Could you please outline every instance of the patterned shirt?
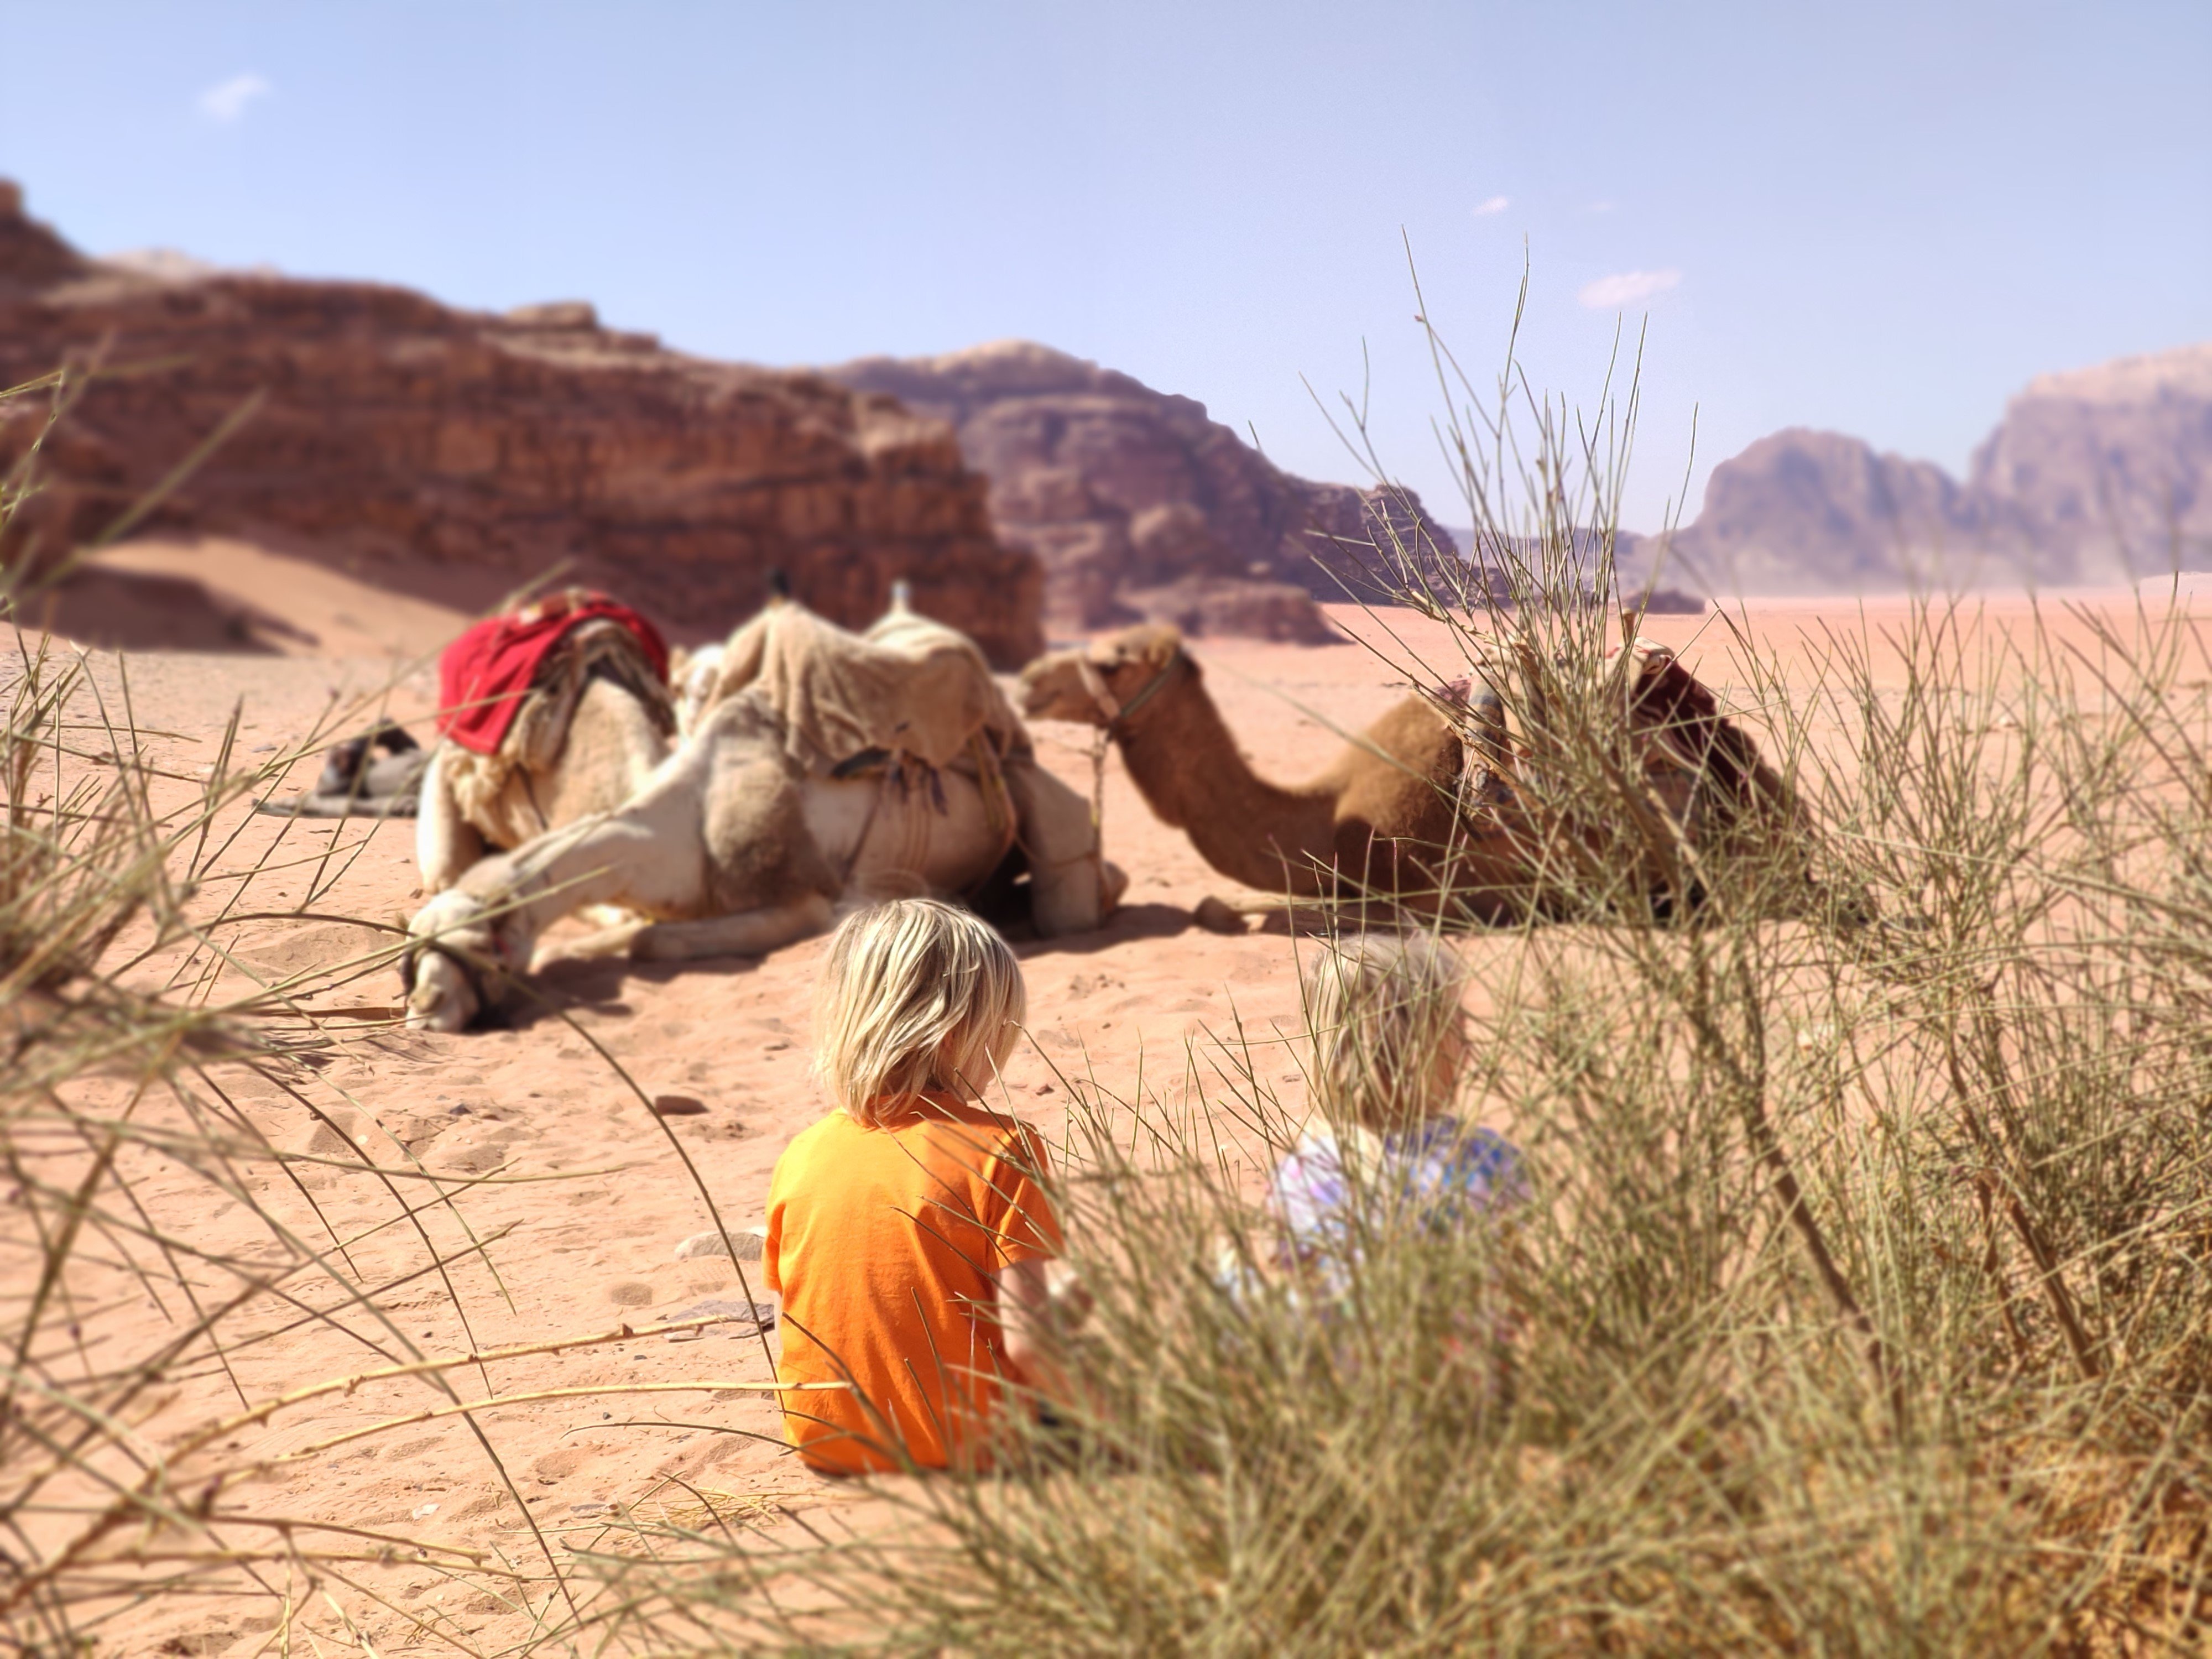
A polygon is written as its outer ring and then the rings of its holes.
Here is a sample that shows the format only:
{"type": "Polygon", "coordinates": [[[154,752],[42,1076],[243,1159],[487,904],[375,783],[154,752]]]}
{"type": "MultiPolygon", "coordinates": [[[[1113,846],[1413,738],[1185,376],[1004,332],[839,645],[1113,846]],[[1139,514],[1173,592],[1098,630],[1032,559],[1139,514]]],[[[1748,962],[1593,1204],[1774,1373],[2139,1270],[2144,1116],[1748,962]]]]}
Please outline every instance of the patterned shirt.
{"type": "Polygon", "coordinates": [[[1334,1132],[1323,1126],[1310,1129],[1276,1169],[1272,1183],[1293,1259],[1339,1256],[1354,1234],[1355,1194],[1382,1210],[1365,1218],[1370,1224],[1393,1215],[1445,1231],[1475,1218],[1507,1210],[1526,1200],[1529,1190],[1521,1155],[1510,1143],[1487,1127],[1468,1127],[1449,1115],[1435,1117],[1405,1133],[1378,1135],[1359,1131],[1355,1144],[1358,1171],[1346,1169],[1344,1148],[1334,1132]]]}

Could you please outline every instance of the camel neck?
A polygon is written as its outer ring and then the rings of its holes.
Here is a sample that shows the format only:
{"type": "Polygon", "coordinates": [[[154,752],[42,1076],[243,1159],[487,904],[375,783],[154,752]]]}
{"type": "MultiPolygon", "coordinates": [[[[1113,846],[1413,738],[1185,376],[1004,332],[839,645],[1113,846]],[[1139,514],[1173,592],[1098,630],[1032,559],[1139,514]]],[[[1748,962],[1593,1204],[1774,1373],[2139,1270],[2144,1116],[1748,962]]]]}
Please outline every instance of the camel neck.
{"type": "Polygon", "coordinates": [[[1207,864],[1232,878],[1263,890],[1281,891],[1287,878],[1302,891],[1311,886],[1310,860],[1328,860],[1332,850],[1333,797],[1326,792],[1282,787],[1255,775],[1202,684],[1194,665],[1164,684],[1120,735],[1120,750],[1133,781],[1161,820],[1184,830],[1207,864]]]}

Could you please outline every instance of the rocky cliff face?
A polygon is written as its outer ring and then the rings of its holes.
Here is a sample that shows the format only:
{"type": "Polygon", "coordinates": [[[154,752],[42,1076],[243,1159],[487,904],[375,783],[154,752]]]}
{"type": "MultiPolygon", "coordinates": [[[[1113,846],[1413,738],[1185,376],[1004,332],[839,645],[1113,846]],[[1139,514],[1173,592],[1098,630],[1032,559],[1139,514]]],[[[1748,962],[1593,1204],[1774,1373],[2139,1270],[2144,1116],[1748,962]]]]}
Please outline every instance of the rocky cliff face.
{"type": "Polygon", "coordinates": [[[2008,404],[2004,420],[1973,457],[1971,488],[1986,500],[2004,504],[2033,532],[2038,570],[2047,581],[2093,581],[2124,570],[2137,574],[2212,566],[2212,343],[2116,361],[2095,368],[2039,377],[2008,404]]]}
{"type": "Polygon", "coordinates": [[[992,517],[1002,540],[1036,550],[1048,570],[1047,606],[1056,627],[1090,629],[1146,615],[1198,629],[1296,640],[1331,636],[1311,599],[1340,599],[1345,590],[1315,559],[1347,575],[1372,558],[1382,514],[1403,538],[1449,550],[1451,538],[1425,515],[1417,501],[1285,475],[1191,398],[1156,392],[1132,378],[1031,343],[1006,342],[925,360],[865,359],[825,371],[836,380],[947,420],[957,428],[967,462],[990,478],[992,517]]]}
{"type": "Polygon", "coordinates": [[[2090,584],[2124,581],[2171,568],[2212,567],[2212,346],[2198,346],[2038,379],[2008,404],[2004,419],[1976,453],[1970,479],[1962,484],[1933,465],[1883,454],[1846,435],[1793,428],[1762,440],[1713,471],[1699,518],[1675,538],[1671,557],[1686,577],[1723,589],[1753,592],[1817,592],[1904,586],[1907,581],[2090,584]]]}
{"type": "MultiPolygon", "coordinates": [[[[1040,650],[1043,573],[1035,556],[994,538],[982,478],[969,470],[946,424],[823,377],[710,362],[663,349],[653,337],[605,330],[580,302],[531,307],[501,317],[457,311],[402,289],[246,274],[164,276],[86,259],[23,214],[17,189],[0,181],[0,386],[72,365],[71,388],[39,464],[45,489],[18,519],[15,556],[47,557],[113,525],[215,432],[233,428],[210,456],[151,511],[148,526],[273,537],[376,580],[380,560],[402,586],[404,564],[425,556],[488,568],[519,584],[566,560],[568,580],[604,586],[690,635],[723,631],[758,605],[777,567],[805,602],[848,624],[872,620],[899,577],[913,581],[917,607],[970,633],[1000,665],[1013,665],[1040,650]]],[[[0,404],[0,467],[21,455],[46,423],[48,400],[33,396],[0,404]]]]}
{"type": "Polygon", "coordinates": [[[1698,520],[1676,539],[1675,553],[1692,572],[1728,590],[1768,593],[1880,588],[1931,576],[1991,550],[1991,532],[1998,515],[1934,465],[1878,453],[1857,438],[1793,428],[1763,439],[1713,471],[1698,520]]]}

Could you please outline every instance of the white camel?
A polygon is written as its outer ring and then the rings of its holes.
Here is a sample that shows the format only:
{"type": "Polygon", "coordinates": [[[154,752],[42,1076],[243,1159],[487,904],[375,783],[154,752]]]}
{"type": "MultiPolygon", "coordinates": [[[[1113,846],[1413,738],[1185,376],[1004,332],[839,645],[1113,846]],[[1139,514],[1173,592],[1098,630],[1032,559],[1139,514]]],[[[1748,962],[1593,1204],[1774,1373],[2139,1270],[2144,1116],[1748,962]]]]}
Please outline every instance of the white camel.
{"type": "MultiPolygon", "coordinates": [[[[1127,878],[1101,858],[1087,800],[1033,762],[1024,739],[1005,764],[922,766],[898,755],[860,757],[867,769],[809,768],[794,757],[789,723],[758,687],[719,695],[629,800],[615,810],[592,813],[475,866],[414,916],[406,963],[408,1025],[445,1032],[464,1030],[532,965],[541,935],[556,920],[592,905],[616,906],[644,919],[568,946],[563,956],[627,953],[635,960],[762,954],[826,929],[840,905],[903,894],[963,895],[980,889],[1012,853],[1027,860],[1031,919],[1047,938],[1096,928],[1115,906],[1127,878]]],[[[951,631],[905,617],[903,624],[958,640],[951,631]]],[[[988,697],[999,697],[976,658],[988,697]]]]}
{"type": "Polygon", "coordinates": [[[422,892],[433,896],[453,886],[489,851],[511,849],[594,813],[613,811],[635,797],[668,755],[676,720],[667,691],[633,635],[617,622],[599,620],[579,626],[550,659],[495,756],[479,756],[444,739],[436,745],[422,778],[416,817],[416,854],[422,892]]]}

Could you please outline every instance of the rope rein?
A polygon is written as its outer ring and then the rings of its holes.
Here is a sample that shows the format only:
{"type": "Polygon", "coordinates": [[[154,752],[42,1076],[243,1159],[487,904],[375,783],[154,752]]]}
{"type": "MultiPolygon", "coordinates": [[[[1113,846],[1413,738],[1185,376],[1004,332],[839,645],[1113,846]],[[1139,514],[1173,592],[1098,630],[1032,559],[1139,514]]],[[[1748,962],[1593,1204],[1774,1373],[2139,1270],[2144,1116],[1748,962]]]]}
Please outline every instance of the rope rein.
{"type": "Polygon", "coordinates": [[[1090,752],[1091,769],[1091,819],[1094,842],[1092,855],[1103,858],[1103,780],[1106,757],[1111,741],[1111,734],[1109,729],[1101,726],[1095,732],[1090,752]]]}
{"type": "Polygon", "coordinates": [[[1157,673],[1124,704],[1115,697],[1099,668],[1086,658],[1078,659],[1078,672],[1086,691],[1105,720],[1096,731],[1091,750],[1092,781],[1091,816],[1094,836],[1093,855],[1103,860],[1103,808],[1105,757],[1115,737],[1130,716],[1157,695],[1188,661],[1179,644],[1157,673]]]}

